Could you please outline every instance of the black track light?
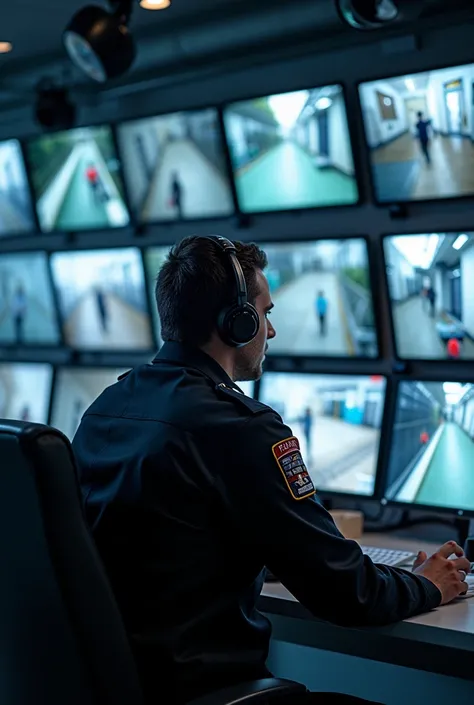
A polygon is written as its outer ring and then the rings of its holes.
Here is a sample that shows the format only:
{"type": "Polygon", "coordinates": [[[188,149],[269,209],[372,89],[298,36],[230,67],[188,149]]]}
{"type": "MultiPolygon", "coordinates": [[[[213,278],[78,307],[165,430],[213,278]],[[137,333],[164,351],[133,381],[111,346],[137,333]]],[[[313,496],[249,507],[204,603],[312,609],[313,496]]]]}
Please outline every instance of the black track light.
{"type": "Polygon", "coordinates": [[[418,6],[417,0],[336,0],[336,5],[339,14],[343,21],[353,28],[360,30],[373,30],[382,28],[404,17],[406,10],[418,6]]]}
{"type": "Polygon", "coordinates": [[[90,5],[83,8],[76,13],[66,28],[63,37],[66,49],[71,59],[87,76],[96,81],[102,83],[126,73],[131,66],[136,56],[136,51],[133,38],[128,26],[132,10],[132,0],[109,1],[110,10],[106,10],[102,7],[90,5]]]}

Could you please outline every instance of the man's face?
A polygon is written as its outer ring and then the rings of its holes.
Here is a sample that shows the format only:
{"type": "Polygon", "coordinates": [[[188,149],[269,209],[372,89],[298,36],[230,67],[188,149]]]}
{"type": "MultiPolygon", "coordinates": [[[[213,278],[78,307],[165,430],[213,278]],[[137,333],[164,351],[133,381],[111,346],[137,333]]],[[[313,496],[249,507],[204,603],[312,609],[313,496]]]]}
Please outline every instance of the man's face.
{"type": "Polygon", "coordinates": [[[251,381],[259,379],[263,372],[263,363],[268,345],[268,341],[275,337],[276,333],[268,317],[273,305],[271,298],[267,279],[261,270],[256,270],[257,282],[260,292],[255,302],[255,306],[259,315],[260,325],[257,336],[247,345],[235,351],[234,381],[251,381]]]}

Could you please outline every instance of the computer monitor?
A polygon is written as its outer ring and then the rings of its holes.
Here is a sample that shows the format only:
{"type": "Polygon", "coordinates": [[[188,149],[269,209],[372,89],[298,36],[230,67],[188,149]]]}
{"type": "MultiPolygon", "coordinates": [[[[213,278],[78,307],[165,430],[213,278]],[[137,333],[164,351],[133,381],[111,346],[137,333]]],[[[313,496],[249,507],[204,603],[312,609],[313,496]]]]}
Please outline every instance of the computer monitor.
{"type": "Polygon", "coordinates": [[[79,128],[52,134],[45,134],[29,141],[25,147],[31,173],[39,221],[43,231],[74,231],[111,228],[126,226],[130,220],[125,202],[119,162],[110,126],[79,128]]]}
{"type": "Polygon", "coordinates": [[[163,220],[182,220],[229,216],[234,210],[233,200],[225,156],[223,141],[216,108],[197,111],[181,112],[128,122],[118,127],[118,136],[129,198],[137,219],[144,223],[163,220]]]}
{"type": "Polygon", "coordinates": [[[0,363],[0,418],[46,424],[48,419],[53,371],[51,365],[35,363],[0,363]]]}
{"type": "Polygon", "coordinates": [[[128,370],[124,369],[105,367],[86,367],[82,368],[61,368],[57,370],[53,393],[51,419],[50,424],[59,429],[72,441],[84,413],[98,396],[103,392],[105,388],[115,383],[120,375],[128,370]]]}
{"type": "Polygon", "coordinates": [[[44,252],[25,252],[21,253],[2,253],[0,260],[0,309],[2,313],[0,317],[0,344],[19,345],[57,345],[60,341],[60,334],[48,267],[47,257],[44,252]]]}
{"type": "Polygon", "coordinates": [[[396,397],[396,408],[390,443],[390,451],[385,486],[385,497],[391,501],[439,509],[450,509],[454,512],[463,511],[474,513],[474,383],[447,381],[446,382],[403,380],[398,385],[396,397]]]}
{"type": "Polygon", "coordinates": [[[359,196],[343,91],[340,84],[263,97],[231,104],[224,111],[225,128],[232,162],[239,206],[244,213],[313,208],[356,204],[359,200],[359,196]]]}
{"type": "Polygon", "coordinates": [[[158,273],[165,261],[170,249],[168,245],[147,248],[144,253],[144,258],[147,284],[149,291],[149,298],[151,303],[152,317],[158,347],[161,347],[163,341],[161,337],[161,327],[158,313],[155,293],[156,281],[158,273]]]}
{"type": "Polygon", "coordinates": [[[474,359],[474,233],[439,233],[391,236],[384,238],[384,250],[389,293],[391,304],[397,354],[401,359],[474,359]]]}
{"type": "Polygon", "coordinates": [[[303,457],[317,489],[322,492],[350,494],[370,497],[375,494],[381,426],[384,414],[386,378],[379,376],[337,375],[265,372],[261,381],[259,400],[276,410],[299,440],[303,457]]]}
{"type": "Polygon", "coordinates": [[[67,345],[75,349],[98,350],[149,350],[154,347],[140,251],[136,248],[122,248],[85,251],[56,252],[51,257],[52,272],[59,302],[64,338],[67,345]]]}
{"type": "Polygon", "coordinates": [[[13,139],[0,143],[0,236],[23,234],[35,230],[35,221],[26,172],[20,145],[17,140],[13,139]]]}
{"type": "Polygon", "coordinates": [[[238,387],[242,390],[245,395],[253,398],[255,394],[255,382],[251,381],[237,381],[236,383],[238,387]]]}
{"type": "Polygon", "coordinates": [[[380,203],[391,203],[450,198],[474,195],[474,152],[473,148],[474,128],[472,109],[472,87],[474,80],[474,64],[459,66],[362,83],[359,87],[366,137],[369,150],[376,201],[380,203]]]}
{"type": "Polygon", "coordinates": [[[267,277],[275,306],[270,315],[277,336],[269,342],[269,355],[279,355],[360,357],[377,357],[378,351],[369,268],[367,242],[361,238],[338,239],[261,245],[268,257],[267,277]]]}

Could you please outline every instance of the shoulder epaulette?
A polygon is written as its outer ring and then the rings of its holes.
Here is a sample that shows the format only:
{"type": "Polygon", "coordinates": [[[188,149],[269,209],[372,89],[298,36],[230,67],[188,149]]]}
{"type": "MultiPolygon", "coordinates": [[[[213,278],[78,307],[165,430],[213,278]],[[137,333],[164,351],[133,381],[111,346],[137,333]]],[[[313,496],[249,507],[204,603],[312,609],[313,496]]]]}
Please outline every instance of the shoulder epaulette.
{"type": "Polygon", "coordinates": [[[225,395],[226,398],[230,398],[247,409],[252,414],[254,414],[272,411],[272,409],[264,404],[252,398],[247,396],[237,389],[231,387],[223,383],[216,385],[216,391],[220,394],[225,395]]]}

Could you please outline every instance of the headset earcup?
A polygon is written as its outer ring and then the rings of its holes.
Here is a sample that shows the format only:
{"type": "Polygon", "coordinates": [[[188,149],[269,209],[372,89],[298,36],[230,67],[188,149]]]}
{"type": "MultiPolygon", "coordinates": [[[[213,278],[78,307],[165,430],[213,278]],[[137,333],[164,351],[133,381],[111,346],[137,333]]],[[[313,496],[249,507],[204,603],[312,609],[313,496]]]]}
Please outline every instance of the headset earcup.
{"type": "Polygon", "coordinates": [[[240,347],[245,345],[252,341],[256,336],[258,332],[260,324],[259,314],[253,305],[247,303],[243,306],[232,306],[221,312],[218,322],[218,329],[221,339],[227,344],[233,347],[240,347]]]}

